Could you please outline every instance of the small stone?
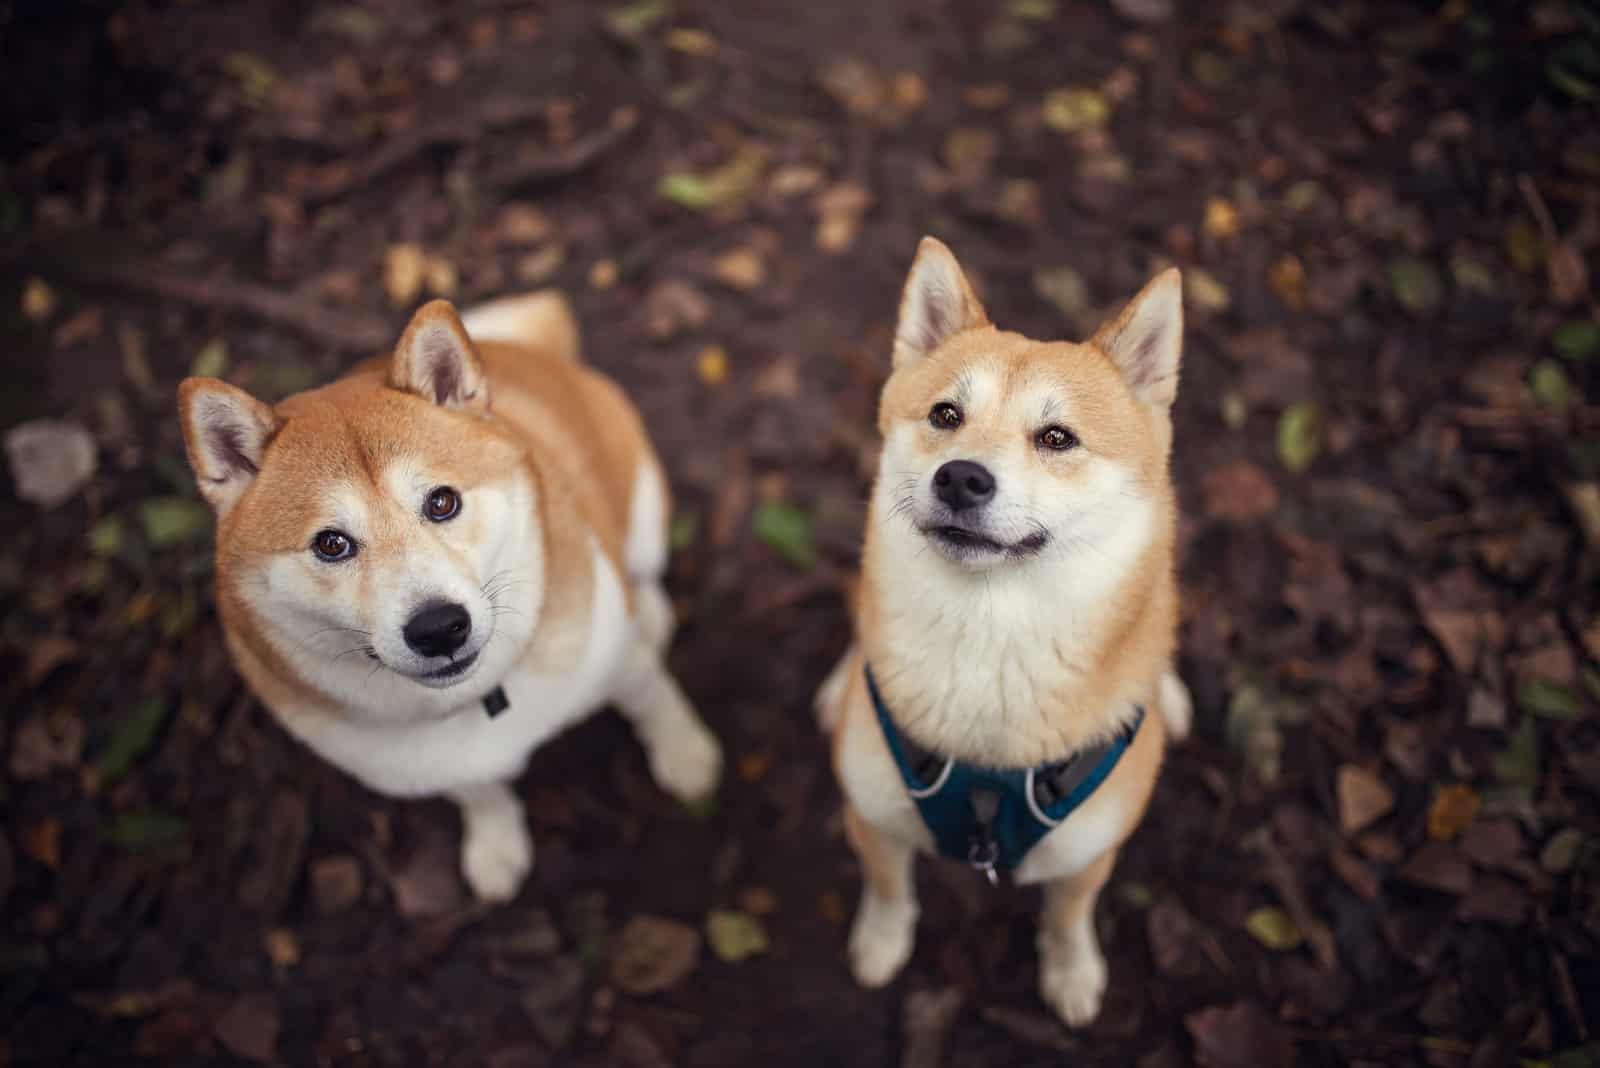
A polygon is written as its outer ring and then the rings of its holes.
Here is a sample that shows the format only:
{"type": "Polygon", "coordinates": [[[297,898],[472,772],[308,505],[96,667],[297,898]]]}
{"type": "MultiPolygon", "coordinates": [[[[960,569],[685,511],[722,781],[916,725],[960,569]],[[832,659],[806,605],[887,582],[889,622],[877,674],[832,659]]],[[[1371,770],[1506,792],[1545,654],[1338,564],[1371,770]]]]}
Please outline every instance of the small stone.
{"type": "Polygon", "coordinates": [[[76,422],[44,419],[18,424],[5,433],[5,446],[12,479],[18,496],[45,509],[53,509],[71,499],[94,475],[97,465],[96,441],[88,430],[76,422]]]}

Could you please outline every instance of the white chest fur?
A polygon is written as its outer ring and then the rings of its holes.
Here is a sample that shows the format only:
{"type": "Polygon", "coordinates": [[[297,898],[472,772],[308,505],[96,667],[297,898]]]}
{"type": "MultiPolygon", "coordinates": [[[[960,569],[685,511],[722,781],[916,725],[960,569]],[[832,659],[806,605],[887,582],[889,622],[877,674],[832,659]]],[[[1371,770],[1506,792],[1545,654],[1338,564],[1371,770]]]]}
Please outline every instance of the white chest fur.
{"type": "Polygon", "coordinates": [[[475,701],[444,717],[416,723],[384,725],[321,716],[283,715],[285,726],[321,756],[379,793],[407,797],[428,796],[479,784],[503,782],[520,773],[533,749],[606,702],[619,665],[635,637],[619,577],[598,546],[591,545],[595,580],[587,642],[577,668],[560,676],[538,675],[519,663],[501,681],[510,705],[494,719],[475,701]]]}

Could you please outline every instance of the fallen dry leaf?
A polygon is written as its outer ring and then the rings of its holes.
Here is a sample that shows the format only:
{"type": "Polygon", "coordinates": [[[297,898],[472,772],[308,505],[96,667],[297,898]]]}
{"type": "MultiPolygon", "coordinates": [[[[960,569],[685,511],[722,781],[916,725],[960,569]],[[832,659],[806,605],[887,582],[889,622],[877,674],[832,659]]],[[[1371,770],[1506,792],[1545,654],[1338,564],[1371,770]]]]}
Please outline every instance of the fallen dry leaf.
{"type": "Polygon", "coordinates": [[[588,275],[588,281],[591,287],[598,290],[607,290],[615,286],[619,277],[619,269],[615,260],[607,258],[597,261],[591,268],[588,275]]]}
{"type": "Polygon", "coordinates": [[[1278,506],[1278,494],[1272,481],[1260,467],[1246,460],[1240,460],[1209,469],[1202,478],[1202,489],[1206,512],[1214,518],[1239,522],[1254,520],[1272,514],[1278,506]]]}
{"type": "Polygon", "coordinates": [[[713,264],[713,275],[722,283],[732,288],[743,291],[755,290],[765,282],[767,273],[766,263],[762,256],[753,249],[741,248],[729,252],[717,258],[713,264]]]}
{"type": "Polygon", "coordinates": [[[1238,210],[1231,202],[1221,197],[1211,197],[1206,204],[1202,228],[1208,236],[1218,239],[1228,239],[1237,235],[1239,228],[1238,210]]]}
{"type": "Polygon", "coordinates": [[[709,386],[717,386],[726,381],[728,374],[728,359],[726,351],[721,345],[709,345],[702,349],[696,359],[696,371],[702,382],[709,386]]]}
{"type": "Polygon", "coordinates": [[[649,915],[636,915],[616,935],[609,971],[612,982],[625,993],[642,996],[670,989],[682,982],[698,964],[702,936],[693,927],[675,920],[649,915]]]}
{"type": "Polygon", "coordinates": [[[1458,895],[1466,893],[1472,885],[1472,868],[1465,856],[1444,842],[1430,841],[1399,869],[1400,877],[1410,883],[1443,892],[1458,895]]]}
{"type": "Polygon", "coordinates": [[[217,1019],[214,1030],[215,1035],[230,1052],[243,1059],[267,1063],[275,1059],[281,1024],[276,1000],[269,994],[248,994],[238,997],[227,1010],[217,1019]]]}
{"type": "Polygon", "coordinates": [[[1465,784],[1454,784],[1437,791],[1428,811],[1427,826],[1429,836],[1435,840],[1448,841],[1460,835],[1474,820],[1481,806],[1481,800],[1477,792],[1465,784]]]}
{"type": "Polygon", "coordinates": [[[1058,89],[1047,94],[1043,102],[1042,119],[1047,127],[1065,133],[1074,133],[1102,125],[1109,119],[1111,112],[1110,104],[1104,94],[1095,89],[1080,88],[1076,89],[1058,89]]]}
{"type": "Polygon", "coordinates": [[[427,256],[421,247],[412,243],[398,243],[390,246],[385,253],[383,268],[384,287],[391,303],[397,307],[407,307],[415,301],[421,292],[427,273],[427,256]]]}
{"type": "Polygon", "coordinates": [[[29,322],[40,323],[48,319],[53,315],[57,305],[57,298],[53,289],[41,279],[33,277],[28,279],[24,285],[21,301],[21,309],[24,316],[29,322]]]}
{"type": "Polygon", "coordinates": [[[1336,774],[1336,789],[1341,830],[1346,834],[1353,834],[1374,823],[1392,809],[1394,801],[1393,793],[1377,775],[1357,765],[1346,764],[1339,767],[1336,774]]]}
{"type": "Polygon", "coordinates": [[[1299,311],[1305,307],[1307,298],[1307,274],[1302,261],[1294,254],[1285,254],[1273,263],[1268,272],[1268,285],[1291,311],[1299,311]]]}
{"type": "Polygon", "coordinates": [[[684,330],[692,330],[701,327],[711,318],[711,306],[709,300],[701,291],[689,283],[679,279],[667,279],[653,286],[646,299],[647,328],[652,338],[658,341],[667,340],[684,330]]]}
{"type": "Polygon", "coordinates": [[[719,909],[711,911],[706,918],[706,938],[717,958],[726,963],[739,963],[751,957],[765,953],[769,947],[768,937],[762,924],[755,917],[736,910],[719,909]]]}
{"type": "Polygon", "coordinates": [[[1207,1068],[1289,1068],[1295,1060],[1293,1039],[1283,1025],[1253,1001],[1242,1001],[1230,1006],[1217,1006],[1186,1015],[1184,1022],[1194,1043],[1197,1062],[1207,1068]]]}

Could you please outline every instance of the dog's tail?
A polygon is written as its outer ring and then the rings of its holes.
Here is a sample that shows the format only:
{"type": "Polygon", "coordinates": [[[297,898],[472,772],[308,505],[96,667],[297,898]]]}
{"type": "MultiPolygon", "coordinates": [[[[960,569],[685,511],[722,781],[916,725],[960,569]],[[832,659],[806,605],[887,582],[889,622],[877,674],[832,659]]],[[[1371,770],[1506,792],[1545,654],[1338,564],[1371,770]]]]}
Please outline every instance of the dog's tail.
{"type": "Polygon", "coordinates": [[[461,319],[473,341],[495,341],[535,346],[558,356],[575,361],[580,359],[578,328],[571,306],[563,294],[555,290],[543,290],[498,299],[467,309],[461,319]]]}
{"type": "Polygon", "coordinates": [[[1160,679],[1158,693],[1158,703],[1170,737],[1174,741],[1180,741],[1187,737],[1192,728],[1193,708],[1190,692],[1174,668],[1170,668],[1160,679]]]}
{"type": "Polygon", "coordinates": [[[843,701],[851,673],[859,662],[858,645],[852,644],[818,689],[814,699],[814,711],[819,725],[825,733],[832,733],[838,725],[843,711],[843,701]]]}

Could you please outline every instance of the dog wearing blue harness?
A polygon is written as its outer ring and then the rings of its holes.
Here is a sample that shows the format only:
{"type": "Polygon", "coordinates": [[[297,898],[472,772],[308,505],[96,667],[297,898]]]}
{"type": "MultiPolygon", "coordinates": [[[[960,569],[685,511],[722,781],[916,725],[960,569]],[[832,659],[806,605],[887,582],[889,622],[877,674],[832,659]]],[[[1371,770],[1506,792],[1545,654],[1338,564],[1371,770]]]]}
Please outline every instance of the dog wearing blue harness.
{"type": "Polygon", "coordinates": [[[988,882],[1043,883],[1045,902],[1038,933],[1041,996],[1067,1024],[1084,1026],[1099,1014],[1108,970],[1094,933],[1093,910],[1120,848],[1144,816],[1168,741],[1188,731],[1191,701],[1173,669],[1178,612],[1175,574],[1176,506],[1168,466],[1183,323],[1177,271],[1163,272],[1087,343],[1041,342],[995,328],[949,249],[925,237],[906,284],[878,420],[884,443],[870,505],[855,614],[855,642],[818,693],[818,714],[831,732],[847,837],[863,869],[863,890],[848,944],[852,971],[865,987],[891,982],[913,955],[918,909],[911,867],[918,851],[967,865],[988,882]]]}

